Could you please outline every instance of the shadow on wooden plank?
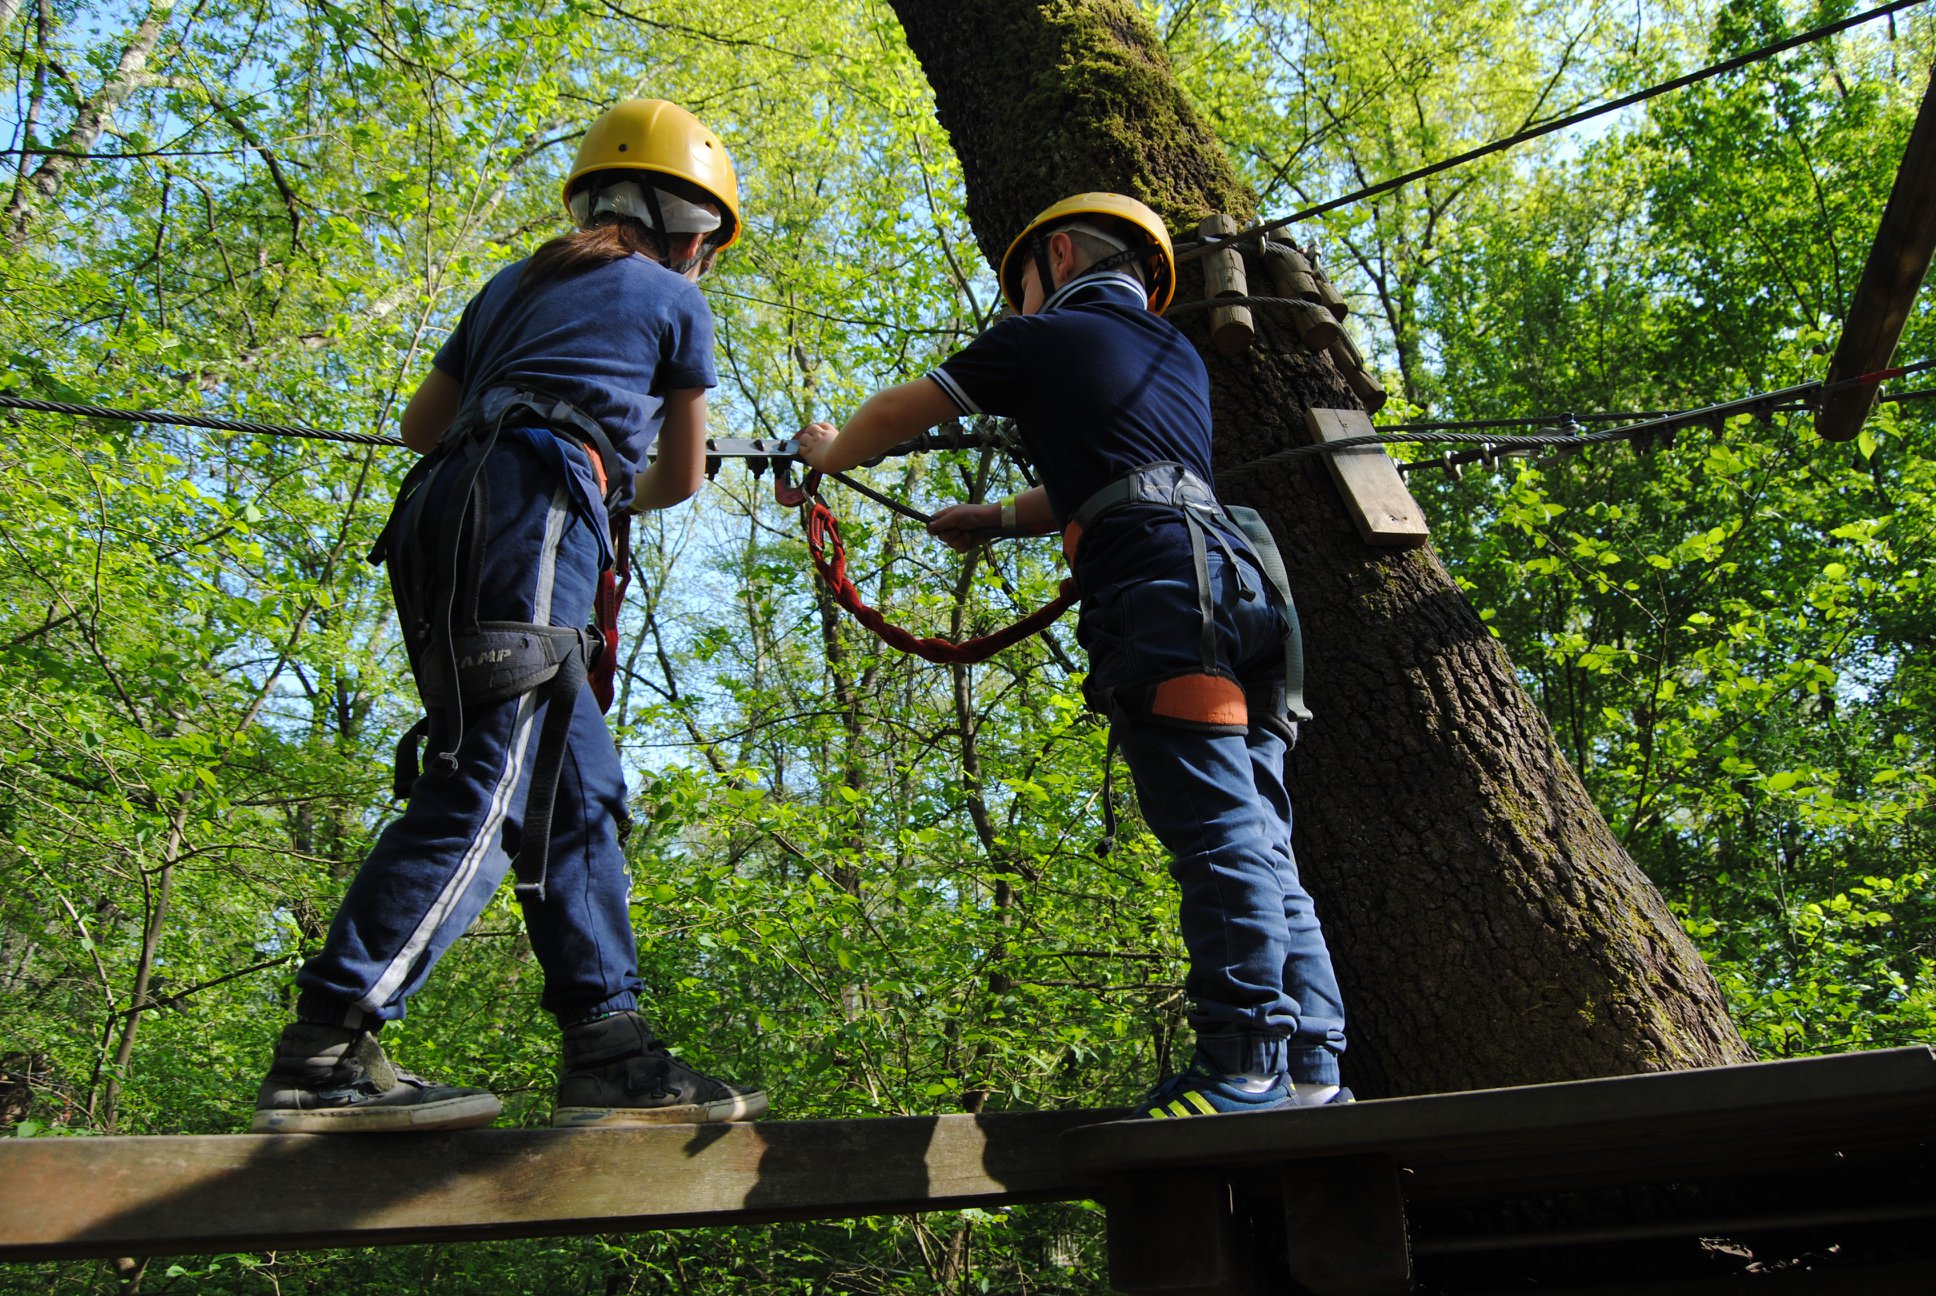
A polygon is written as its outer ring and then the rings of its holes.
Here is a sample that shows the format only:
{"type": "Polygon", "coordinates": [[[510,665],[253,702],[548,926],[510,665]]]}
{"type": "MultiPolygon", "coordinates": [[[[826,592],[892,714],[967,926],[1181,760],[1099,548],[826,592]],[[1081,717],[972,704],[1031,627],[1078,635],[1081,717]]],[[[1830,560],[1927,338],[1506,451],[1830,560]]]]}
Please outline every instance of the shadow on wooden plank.
{"type": "Polygon", "coordinates": [[[79,1138],[0,1141],[0,1260],[20,1260],[401,1243],[842,1217],[1081,1198],[1088,1194],[1060,1169],[1055,1143],[1062,1132],[1119,1112],[1049,1112],[575,1131],[493,1130],[414,1135],[79,1138]]]}

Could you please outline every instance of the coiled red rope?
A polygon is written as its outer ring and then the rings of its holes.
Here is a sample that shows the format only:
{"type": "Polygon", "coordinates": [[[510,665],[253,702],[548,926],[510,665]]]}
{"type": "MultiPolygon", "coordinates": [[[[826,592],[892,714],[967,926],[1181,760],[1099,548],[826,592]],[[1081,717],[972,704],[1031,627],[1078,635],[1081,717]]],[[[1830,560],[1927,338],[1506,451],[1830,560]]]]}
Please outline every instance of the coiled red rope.
{"type": "Polygon", "coordinates": [[[936,664],[975,664],[1044,630],[1080,599],[1073,577],[1064,578],[1058,596],[1028,616],[997,631],[958,642],[943,638],[919,636],[890,622],[876,609],[867,604],[847,572],[846,556],[837,520],[818,493],[821,473],[810,471],[799,487],[793,487],[787,473],[776,474],[775,498],[783,507],[806,506],[806,537],[813,565],[838,604],[876,636],[897,649],[936,664]]]}

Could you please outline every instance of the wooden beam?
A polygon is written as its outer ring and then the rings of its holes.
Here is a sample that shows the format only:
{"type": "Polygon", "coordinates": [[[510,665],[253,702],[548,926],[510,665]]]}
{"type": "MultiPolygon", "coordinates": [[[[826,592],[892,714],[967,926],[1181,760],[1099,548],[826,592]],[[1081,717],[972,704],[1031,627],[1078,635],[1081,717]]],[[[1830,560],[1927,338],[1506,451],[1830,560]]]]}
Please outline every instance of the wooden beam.
{"type": "Polygon", "coordinates": [[[1182,1167],[1277,1165],[1317,1158],[1382,1155],[1406,1170],[1407,1200],[1451,1200],[1504,1187],[1522,1191],[1653,1181],[1665,1176],[1791,1170],[1833,1166],[1845,1155],[1892,1153],[1936,1140],[1936,1055],[1926,1046],[1854,1054],[1398,1099],[1193,1121],[1129,1121],[1075,1128],[1062,1137],[1071,1175],[1099,1177],[1182,1167]]]}
{"type": "MultiPolygon", "coordinates": [[[[1936,248],[1936,75],[1933,71],[1866,265],[1844,320],[1843,332],[1826,376],[1829,384],[1887,369],[1936,248]]],[[[1816,418],[1817,430],[1826,441],[1846,441],[1856,437],[1877,396],[1877,386],[1870,384],[1828,393],[1816,418]]]]}
{"type": "Polygon", "coordinates": [[[15,1261],[460,1240],[886,1214],[1088,1197],[1090,1192],[1062,1170],[1056,1148],[1060,1133],[1122,1112],[1061,1112],[647,1127],[624,1130],[493,1130],[430,1134],[214,1136],[0,1139],[0,1260],[15,1261]]]}

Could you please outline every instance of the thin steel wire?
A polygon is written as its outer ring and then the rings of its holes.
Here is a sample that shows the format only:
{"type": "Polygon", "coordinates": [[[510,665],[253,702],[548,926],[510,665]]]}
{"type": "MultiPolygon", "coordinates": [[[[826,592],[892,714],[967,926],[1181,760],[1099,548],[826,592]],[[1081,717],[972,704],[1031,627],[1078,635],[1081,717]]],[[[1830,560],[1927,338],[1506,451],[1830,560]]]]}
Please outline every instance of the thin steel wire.
{"type": "Polygon", "coordinates": [[[1529,141],[1737,69],[1917,5],[1927,0],[1893,0],[1882,6],[1793,36],[1620,98],[1520,131],[1513,135],[1358,190],[1284,217],[1216,239],[1202,239],[1178,243],[1176,257],[1179,262],[1200,257],[1220,246],[1248,241],[1300,222],[1308,220],[1529,141]]]}
{"type": "Polygon", "coordinates": [[[50,401],[0,394],[0,407],[81,417],[148,424],[191,427],[248,434],[322,440],[373,446],[400,446],[404,443],[397,438],[296,425],[282,424],[146,409],[124,409],[92,404],[50,401]]]}
{"type": "MultiPolygon", "coordinates": [[[[1377,433],[1285,448],[1217,474],[1220,482],[1229,482],[1266,467],[1309,456],[1368,446],[1400,444],[1469,444],[1484,447],[1479,453],[1464,457],[1467,462],[1480,462],[1541,448],[1572,448],[1665,435],[1693,425],[1719,423],[1731,417],[1811,407],[1821,396],[1849,387],[1871,384],[1936,368],[1936,360],[1925,361],[1842,380],[1832,384],[1817,381],[1648,419],[1636,424],[1587,432],[1552,431],[1499,437],[1476,431],[1436,429],[1414,431],[1382,430],[1377,433]]],[[[1452,456],[1441,462],[1401,465],[1402,470],[1452,466],[1452,456]]]]}

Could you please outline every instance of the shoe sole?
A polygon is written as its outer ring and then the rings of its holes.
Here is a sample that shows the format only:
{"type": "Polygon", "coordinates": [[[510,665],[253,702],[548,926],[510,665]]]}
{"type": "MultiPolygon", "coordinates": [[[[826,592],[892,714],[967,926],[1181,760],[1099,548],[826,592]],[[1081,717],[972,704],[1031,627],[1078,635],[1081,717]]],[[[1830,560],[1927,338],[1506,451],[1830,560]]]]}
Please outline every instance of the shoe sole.
{"type": "Polygon", "coordinates": [[[491,1094],[478,1094],[413,1105],[367,1105],[311,1110],[280,1109],[256,1110],[250,1128],[256,1133],[354,1134],[359,1133],[418,1132],[465,1129],[490,1124],[501,1112],[501,1102],[491,1094]]]}
{"type": "Polygon", "coordinates": [[[756,1119],[768,1110],[768,1097],[763,1091],[702,1104],[686,1104],[662,1107],[567,1107],[554,1110],[553,1128],[588,1128],[645,1125],[744,1122],[756,1119]]]}

